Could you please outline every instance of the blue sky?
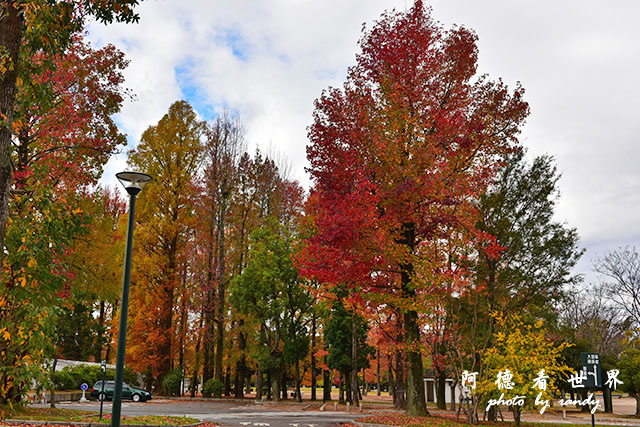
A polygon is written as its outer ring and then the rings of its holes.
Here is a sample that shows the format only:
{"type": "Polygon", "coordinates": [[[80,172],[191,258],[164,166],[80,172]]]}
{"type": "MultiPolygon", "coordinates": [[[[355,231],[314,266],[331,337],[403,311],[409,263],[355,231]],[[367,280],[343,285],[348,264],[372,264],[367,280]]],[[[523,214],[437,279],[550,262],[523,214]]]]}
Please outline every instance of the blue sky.
{"type": "MultiPolygon", "coordinates": [[[[637,83],[637,71],[640,67],[640,28],[635,20],[640,14],[640,2],[633,0],[582,0],[519,2],[508,0],[433,0],[433,16],[447,26],[457,24],[473,28],[479,36],[479,71],[495,79],[501,77],[511,86],[521,80],[532,111],[520,139],[531,155],[549,154],[555,157],[562,176],[557,219],[577,228],[587,251],[577,270],[596,280],[590,271],[592,258],[618,246],[633,245],[640,247],[640,152],[639,135],[640,87],[637,83]]],[[[288,158],[293,174],[304,186],[310,185],[305,170],[306,127],[310,124],[314,101],[325,87],[342,85],[347,67],[353,64],[363,21],[371,24],[385,9],[404,8],[410,0],[330,0],[315,2],[308,0],[223,1],[219,0],[167,0],[142,2],[139,25],[91,25],[89,37],[97,47],[111,42],[124,51],[131,63],[126,72],[127,84],[136,94],[136,100],[125,105],[117,120],[133,147],[147,127],[156,123],[174,100],[187,99],[203,118],[211,119],[224,108],[237,112],[245,125],[249,147],[288,158]]],[[[113,174],[125,167],[124,155],[110,161],[102,181],[113,185],[113,174]]]]}

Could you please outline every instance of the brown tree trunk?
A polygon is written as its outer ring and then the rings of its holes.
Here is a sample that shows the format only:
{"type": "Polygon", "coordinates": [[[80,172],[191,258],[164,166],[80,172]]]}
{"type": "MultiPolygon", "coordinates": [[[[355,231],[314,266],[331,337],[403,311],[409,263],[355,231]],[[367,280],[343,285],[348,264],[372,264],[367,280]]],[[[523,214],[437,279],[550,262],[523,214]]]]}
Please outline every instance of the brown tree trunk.
{"type": "MultiPolygon", "coordinates": [[[[224,232],[227,203],[227,195],[221,196],[221,205],[218,218],[217,233],[217,271],[216,275],[217,289],[216,319],[217,321],[216,351],[215,360],[215,378],[222,381],[223,372],[223,355],[225,311],[225,284],[224,280],[225,266],[225,255],[224,232]]],[[[221,397],[220,392],[214,397],[221,397]]]]}
{"type": "MultiPolygon", "coordinates": [[[[198,378],[200,359],[200,352],[201,344],[204,339],[204,333],[203,333],[198,337],[195,348],[195,362],[192,374],[191,382],[190,387],[190,397],[194,398],[197,390],[198,384],[198,378]]],[[[201,331],[203,327],[205,313],[203,309],[200,317],[199,324],[199,331],[201,331]]]]}
{"type": "Polygon", "coordinates": [[[280,378],[280,387],[282,394],[282,398],[283,400],[287,400],[287,385],[286,368],[283,367],[281,370],[282,374],[280,378]]]}
{"type": "Polygon", "coordinates": [[[296,401],[298,402],[302,402],[302,399],[300,386],[299,365],[299,359],[297,359],[295,363],[295,387],[296,401]]]}
{"type": "Polygon", "coordinates": [[[279,370],[273,369],[270,373],[271,380],[272,396],[273,400],[275,401],[279,401],[281,400],[280,391],[280,384],[282,376],[280,371],[279,370]]]}
{"type": "Polygon", "coordinates": [[[315,353],[316,339],[316,317],[315,312],[312,315],[311,341],[311,400],[314,401],[317,399],[316,393],[317,381],[316,382],[317,373],[315,353]]]}
{"type": "Polygon", "coordinates": [[[521,410],[520,406],[516,405],[513,405],[512,408],[512,412],[514,416],[514,418],[515,426],[518,427],[520,426],[521,416],[521,410]]]}
{"type": "Polygon", "coordinates": [[[437,388],[437,408],[445,410],[446,408],[445,389],[446,391],[446,373],[444,369],[443,370],[438,364],[435,369],[436,370],[437,388]]]}
{"type": "Polygon", "coordinates": [[[231,394],[231,376],[230,369],[228,366],[225,370],[224,381],[224,395],[226,396],[230,396],[231,394]]]}
{"type": "Polygon", "coordinates": [[[395,393],[394,404],[396,408],[402,410],[407,409],[406,404],[407,404],[405,394],[405,379],[404,368],[405,364],[401,352],[397,350],[396,354],[395,383],[395,393]]]}
{"type": "MultiPolygon", "coordinates": [[[[418,314],[416,310],[409,310],[404,313],[404,323],[405,341],[407,346],[407,411],[409,415],[423,416],[428,414],[424,392],[423,368],[422,357],[420,349],[421,342],[420,337],[420,331],[418,323],[418,314]]],[[[413,274],[413,265],[409,262],[400,265],[401,275],[401,284],[403,297],[410,300],[414,300],[416,296],[415,290],[411,288],[411,282],[413,274]]],[[[413,254],[415,247],[415,225],[412,223],[405,223],[402,227],[402,234],[401,243],[407,246],[413,254]]]]}
{"type": "Polygon", "coordinates": [[[163,285],[164,296],[159,320],[161,329],[164,334],[154,353],[162,358],[158,371],[158,380],[156,388],[169,395],[168,390],[163,390],[163,380],[171,369],[172,359],[172,350],[173,330],[172,326],[173,320],[174,296],[174,292],[179,279],[176,270],[177,265],[176,260],[177,252],[178,236],[174,235],[171,239],[167,251],[167,256],[168,260],[167,267],[167,275],[168,279],[163,285]]]}
{"type": "Polygon", "coordinates": [[[94,357],[96,362],[102,362],[102,351],[104,330],[105,318],[105,302],[101,300],[99,303],[99,309],[98,328],[96,340],[95,350],[94,357]]]}
{"type": "Polygon", "coordinates": [[[380,350],[378,347],[377,352],[377,396],[379,396],[381,395],[381,391],[380,366],[381,359],[380,358],[380,350]]]}
{"type": "Polygon", "coordinates": [[[456,393],[455,393],[457,385],[457,381],[452,381],[451,384],[450,388],[451,394],[451,402],[450,409],[451,411],[455,411],[456,409],[456,397],[455,399],[456,393]]]}
{"type": "Polygon", "coordinates": [[[393,371],[393,367],[392,358],[390,354],[387,355],[388,363],[388,370],[389,384],[388,388],[389,394],[393,399],[394,407],[396,404],[396,391],[395,380],[393,371]]]}
{"type": "MultiPolygon", "coordinates": [[[[9,210],[9,204],[13,175],[11,156],[12,146],[11,142],[13,119],[15,105],[17,77],[19,62],[19,54],[24,26],[24,18],[21,10],[17,9],[19,3],[12,1],[3,1],[0,5],[0,50],[3,54],[2,64],[6,71],[0,73],[0,248],[4,247],[9,210]]],[[[0,250],[0,265],[2,265],[4,251],[0,250]]],[[[2,277],[2,269],[0,269],[0,280],[2,277]]]]}
{"type": "Polygon", "coordinates": [[[262,399],[262,387],[263,375],[260,366],[258,366],[256,372],[256,400],[259,401],[262,399]]]}
{"type": "Polygon", "coordinates": [[[354,406],[359,406],[359,395],[358,376],[357,353],[357,317],[355,311],[352,316],[352,374],[351,372],[352,377],[351,381],[353,401],[354,406]]]}
{"type": "MultiPolygon", "coordinates": [[[[331,382],[330,373],[327,369],[323,370],[323,402],[327,402],[332,400],[331,393],[332,386],[331,382]]],[[[325,355],[325,366],[326,364],[326,357],[325,355]]]]}
{"type": "Polygon", "coordinates": [[[242,399],[244,398],[243,386],[247,368],[246,367],[246,361],[244,352],[246,348],[246,339],[245,335],[242,331],[244,324],[244,320],[241,319],[238,324],[238,328],[239,332],[238,337],[238,348],[240,352],[240,359],[236,363],[236,382],[235,397],[242,399]]]}
{"type": "Polygon", "coordinates": [[[52,385],[50,389],[50,407],[52,408],[56,408],[55,401],[55,389],[56,371],[56,367],[58,359],[57,357],[54,357],[50,378],[52,383],[52,385]]]}

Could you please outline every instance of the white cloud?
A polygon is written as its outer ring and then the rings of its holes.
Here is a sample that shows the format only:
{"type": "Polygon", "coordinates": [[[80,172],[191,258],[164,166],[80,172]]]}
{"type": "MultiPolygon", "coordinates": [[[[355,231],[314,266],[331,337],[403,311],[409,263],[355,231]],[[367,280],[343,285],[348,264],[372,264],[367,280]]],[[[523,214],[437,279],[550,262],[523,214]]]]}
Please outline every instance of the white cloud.
{"type": "MultiPolygon", "coordinates": [[[[617,0],[605,3],[593,0],[515,2],[508,0],[432,0],[433,16],[448,26],[455,23],[475,29],[479,36],[479,71],[512,84],[522,80],[532,113],[521,137],[532,155],[547,153],[555,156],[563,176],[561,183],[562,196],[557,217],[578,228],[586,245],[595,248],[632,244],[640,246],[639,201],[640,174],[636,165],[640,156],[638,113],[640,109],[640,87],[637,83],[637,71],[640,67],[640,28],[635,21],[640,12],[640,3],[632,0],[617,0]]],[[[172,102],[185,97],[206,117],[206,106],[218,112],[225,106],[238,111],[246,126],[251,150],[257,145],[266,152],[271,147],[288,156],[293,166],[293,176],[305,184],[309,182],[304,172],[306,127],[310,124],[313,102],[328,85],[342,85],[347,67],[354,63],[362,22],[372,23],[385,8],[411,6],[411,0],[328,0],[323,2],[294,0],[249,1],[169,0],[142,2],[139,25],[92,25],[89,36],[98,46],[110,41],[124,51],[132,63],[126,72],[127,85],[136,92],[138,101],[127,103],[117,119],[134,146],[145,128],[157,122],[172,102]]],[[[122,157],[109,164],[108,172],[124,165],[122,157]]]]}

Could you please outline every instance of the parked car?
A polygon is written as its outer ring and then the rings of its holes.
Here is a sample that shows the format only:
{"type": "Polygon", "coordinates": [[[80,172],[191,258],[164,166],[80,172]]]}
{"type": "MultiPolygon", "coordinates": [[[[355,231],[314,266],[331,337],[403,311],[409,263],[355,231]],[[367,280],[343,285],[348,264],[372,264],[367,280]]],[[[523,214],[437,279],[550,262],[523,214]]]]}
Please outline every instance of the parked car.
{"type": "MultiPolygon", "coordinates": [[[[102,381],[97,381],[94,385],[91,391],[90,395],[99,400],[109,400],[113,399],[115,385],[115,381],[106,381],[104,385],[104,392],[103,390],[102,381]]],[[[123,382],[122,391],[122,399],[130,399],[136,402],[151,400],[153,396],[151,392],[131,387],[123,382]]]]}

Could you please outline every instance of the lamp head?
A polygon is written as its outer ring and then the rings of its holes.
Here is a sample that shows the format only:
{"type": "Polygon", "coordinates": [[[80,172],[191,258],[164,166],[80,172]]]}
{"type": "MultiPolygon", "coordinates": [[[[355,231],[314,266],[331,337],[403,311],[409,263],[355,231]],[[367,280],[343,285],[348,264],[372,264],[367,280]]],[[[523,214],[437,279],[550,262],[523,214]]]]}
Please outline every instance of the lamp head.
{"type": "Polygon", "coordinates": [[[137,195],[144,187],[148,183],[152,180],[152,177],[146,174],[138,172],[129,171],[125,172],[116,173],[116,177],[125,188],[129,195],[137,195]]]}

